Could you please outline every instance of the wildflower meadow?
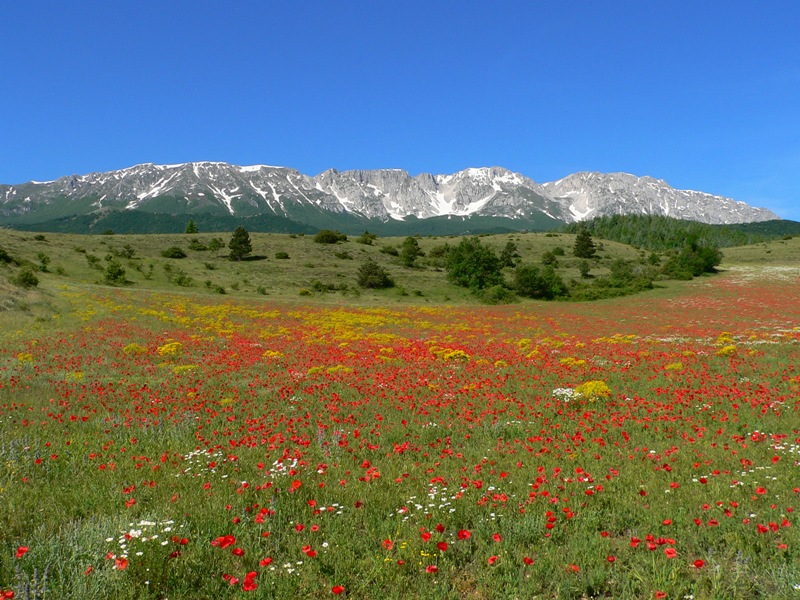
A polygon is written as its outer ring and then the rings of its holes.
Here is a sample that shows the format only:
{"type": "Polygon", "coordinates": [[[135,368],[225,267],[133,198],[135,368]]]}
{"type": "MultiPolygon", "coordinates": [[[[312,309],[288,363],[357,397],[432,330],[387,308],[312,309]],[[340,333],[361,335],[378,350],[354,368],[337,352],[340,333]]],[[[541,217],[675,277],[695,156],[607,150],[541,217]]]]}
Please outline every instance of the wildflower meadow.
{"type": "Polygon", "coordinates": [[[800,277],[797,271],[731,270],[672,289],[594,303],[531,303],[500,306],[397,306],[322,305],[85,286],[63,286],[57,293],[70,308],[42,327],[6,328],[0,341],[0,598],[152,599],[273,598],[800,598],[800,277]]]}

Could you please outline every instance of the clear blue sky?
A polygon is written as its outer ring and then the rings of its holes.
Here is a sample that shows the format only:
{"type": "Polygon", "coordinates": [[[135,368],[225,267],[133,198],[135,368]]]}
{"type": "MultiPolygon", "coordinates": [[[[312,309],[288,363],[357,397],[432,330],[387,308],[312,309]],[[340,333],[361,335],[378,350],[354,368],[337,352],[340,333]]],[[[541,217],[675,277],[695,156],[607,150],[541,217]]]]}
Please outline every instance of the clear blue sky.
{"type": "Polygon", "coordinates": [[[312,175],[327,169],[401,168],[411,172],[449,173],[473,166],[504,166],[544,183],[580,170],[621,171],[664,179],[675,188],[702,190],[770,208],[784,218],[800,219],[800,1],[685,0],[461,2],[356,0],[284,1],[23,1],[0,4],[0,182],[11,184],[121,168],[144,162],[169,163],[204,160],[288,166],[312,175]]]}

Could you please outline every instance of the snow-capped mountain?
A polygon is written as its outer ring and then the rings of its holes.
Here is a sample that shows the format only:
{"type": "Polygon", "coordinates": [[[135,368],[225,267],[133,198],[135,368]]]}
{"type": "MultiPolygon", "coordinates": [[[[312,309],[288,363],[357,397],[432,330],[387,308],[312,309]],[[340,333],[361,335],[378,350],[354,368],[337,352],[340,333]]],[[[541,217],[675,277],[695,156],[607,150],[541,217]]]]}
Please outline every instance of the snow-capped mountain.
{"type": "Polygon", "coordinates": [[[537,212],[562,221],[562,205],[551,201],[549,196],[540,186],[530,179],[502,168],[472,168],[450,175],[421,174],[415,177],[402,170],[341,171],[329,170],[311,179],[318,190],[334,195],[347,210],[372,218],[401,220],[412,215],[418,218],[427,218],[435,216],[461,216],[476,215],[514,218],[528,217],[537,212]]]}
{"type": "Polygon", "coordinates": [[[628,214],[658,215],[713,224],[727,224],[770,220],[780,218],[767,209],[752,207],[742,202],[693,190],[678,190],[671,187],[664,181],[648,177],[639,177],[625,173],[614,173],[580,172],[568,176],[558,181],[543,184],[543,188],[559,201],[566,204],[574,220],[579,221],[605,215],[628,214]]]}
{"type": "Polygon", "coordinates": [[[260,165],[240,166],[216,162],[199,162],[170,165],[144,164],[116,171],[64,177],[50,182],[30,182],[18,185],[0,185],[0,224],[40,223],[82,215],[132,211],[169,215],[196,215],[211,214],[240,218],[270,215],[313,226],[321,218],[357,219],[359,223],[401,221],[408,218],[425,219],[433,217],[496,218],[519,222],[519,228],[545,228],[608,214],[656,214],[711,223],[734,223],[778,219],[772,212],[702,192],[675,190],[661,180],[624,174],[578,173],[552,183],[537,184],[532,179],[499,167],[466,169],[450,175],[410,174],[400,169],[337,171],[332,169],[312,177],[290,168],[260,165]]]}

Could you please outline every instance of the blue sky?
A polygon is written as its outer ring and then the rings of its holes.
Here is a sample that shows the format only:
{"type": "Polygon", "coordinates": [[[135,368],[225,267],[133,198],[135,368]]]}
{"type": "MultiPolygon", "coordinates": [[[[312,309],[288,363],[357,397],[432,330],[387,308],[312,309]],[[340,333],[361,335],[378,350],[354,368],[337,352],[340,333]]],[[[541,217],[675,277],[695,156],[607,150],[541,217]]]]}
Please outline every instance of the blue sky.
{"type": "Polygon", "coordinates": [[[171,163],[202,160],[289,166],[312,175],[327,169],[403,168],[411,173],[448,173],[474,166],[504,166],[544,183],[583,170],[654,175],[676,188],[701,190],[770,208],[784,218],[800,219],[800,1],[705,1],[701,0],[472,2],[350,0],[346,2],[195,1],[75,2],[25,0],[0,5],[0,183],[11,184],[121,168],[144,162],[171,163]]]}

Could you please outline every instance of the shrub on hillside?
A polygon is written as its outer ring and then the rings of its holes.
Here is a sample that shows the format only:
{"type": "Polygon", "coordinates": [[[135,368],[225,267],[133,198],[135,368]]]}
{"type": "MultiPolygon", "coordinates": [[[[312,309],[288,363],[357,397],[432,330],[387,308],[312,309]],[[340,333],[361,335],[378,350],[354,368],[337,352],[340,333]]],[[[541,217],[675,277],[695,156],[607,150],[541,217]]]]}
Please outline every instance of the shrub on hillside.
{"type": "Polygon", "coordinates": [[[690,279],[694,276],[715,272],[722,259],[722,252],[716,247],[694,243],[690,243],[682,249],[680,253],[671,257],[662,267],[662,274],[667,277],[677,279],[690,279]]]}
{"type": "Polygon", "coordinates": [[[192,238],[188,246],[190,250],[195,251],[204,251],[208,250],[208,247],[196,238],[192,238]]]}
{"type": "Polygon", "coordinates": [[[499,258],[502,267],[506,267],[513,268],[515,265],[517,260],[521,258],[516,245],[513,241],[508,241],[500,253],[499,258]]]}
{"type": "Polygon", "coordinates": [[[38,286],[39,281],[34,272],[32,267],[25,265],[17,274],[10,278],[11,283],[15,285],[26,289],[38,286]]]}
{"type": "Polygon", "coordinates": [[[314,242],[326,244],[335,244],[339,242],[347,241],[347,236],[337,230],[336,231],[324,229],[316,233],[314,237],[314,242]]]}
{"type": "Polygon", "coordinates": [[[367,259],[360,267],[357,276],[357,282],[360,287],[371,289],[379,289],[394,287],[394,282],[386,270],[371,259],[367,259]]]}
{"type": "Polygon", "coordinates": [[[17,264],[17,262],[4,248],[0,247],[0,263],[9,264],[17,264]]]}
{"type": "Polygon", "coordinates": [[[404,243],[403,241],[399,255],[404,266],[409,267],[415,266],[416,259],[419,257],[423,257],[425,254],[420,247],[416,238],[410,236],[405,238],[404,243]]]}
{"type": "Polygon", "coordinates": [[[366,245],[372,245],[375,239],[377,239],[377,235],[366,231],[354,240],[356,241],[354,242],[366,245]]]}
{"type": "Polygon", "coordinates": [[[474,291],[503,284],[500,260],[492,249],[483,245],[477,237],[462,239],[460,243],[448,252],[446,266],[448,279],[457,285],[469,288],[474,291]]]}
{"type": "Polygon", "coordinates": [[[553,268],[548,266],[541,268],[531,265],[520,264],[514,271],[514,288],[519,295],[531,298],[548,300],[569,295],[567,287],[561,278],[555,272],[553,268]]]}
{"type": "Polygon", "coordinates": [[[184,258],[188,255],[180,247],[176,246],[173,246],[168,248],[161,252],[161,254],[164,258],[179,259],[184,258]]]}
{"type": "Polygon", "coordinates": [[[126,276],[126,272],[121,263],[109,255],[106,259],[108,263],[104,271],[104,278],[105,282],[111,285],[121,285],[127,283],[126,276]]]}

